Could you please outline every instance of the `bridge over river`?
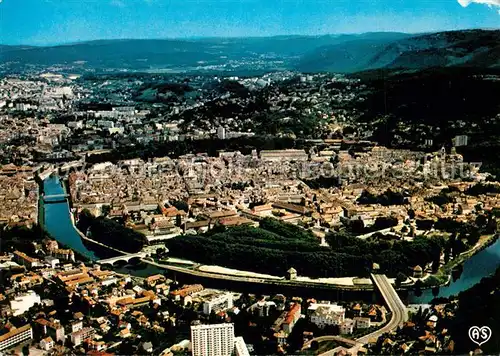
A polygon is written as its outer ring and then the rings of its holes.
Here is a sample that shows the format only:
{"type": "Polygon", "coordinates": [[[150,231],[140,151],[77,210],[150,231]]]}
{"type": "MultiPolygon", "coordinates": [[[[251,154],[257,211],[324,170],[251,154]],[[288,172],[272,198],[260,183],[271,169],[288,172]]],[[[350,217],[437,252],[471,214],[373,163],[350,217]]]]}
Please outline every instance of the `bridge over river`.
{"type": "Polygon", "coordinates": [[[131,259],[136,258],[140,260],[141,260],[149,255],[148,254],[147,252],[140,251],[142,252],[127,254],[123,254],[119,256],[115,257],[96,261],[96,263],[101,264],[108,264],[112,265],[116,262],[121,261],[127,262],[128,263],[131,259]]]}
{"type": "Polygon", "coordinates": [[[44,195],[43,198],[44,203],[57,203],[66,202],[66,200],[69,196],[69,194],[54,194],[52,195],[44,195]]]}

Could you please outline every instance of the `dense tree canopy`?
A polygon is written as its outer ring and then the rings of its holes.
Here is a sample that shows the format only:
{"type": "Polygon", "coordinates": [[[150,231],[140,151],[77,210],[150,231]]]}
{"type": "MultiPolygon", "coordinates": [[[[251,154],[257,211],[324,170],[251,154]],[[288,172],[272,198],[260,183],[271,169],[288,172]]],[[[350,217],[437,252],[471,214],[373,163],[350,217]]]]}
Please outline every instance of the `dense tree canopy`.
{"type": "Polygon", "coordinates": [[[113,220],[102,217],[94,217],[88,210],[84,210],[80,213],[77,228],[85,234],[89,228],[93,239],[107,245],[126,252],[132,253],[139,252],[143,248],[145,241],[144,235],[124,226],[113,220]]]}
{"type": "Polygon", "coordinates": [[[469,188],[466,192],[466,194],[474,196],[484,195],[489,193],[498,194],[500,193],[500,186],[496,184],[486,184],[478,183],[480,184],[476,184],[469,188]]]}
{"type": "Polygon", "coordinates": [[[357,201],[360,204],[380,204],[385,206],[394,205],[401,205],[405,204],[405,200],[404,195],[398,192],[395,192],[389,189],[384,194],[378,195],[374,195],[366,190],[364,190],[360,196],[357,201]]]}
{"type": "Polygon", "coordinates": [[[326,247],[320,246],[320,242],[312,233],[290,224],[283,223],[269,218],[262,221],[261,228],[243,227],[237,227],[221,231],[210,232],[201,236],[181,236],[167,241],[167,247],[172,255],[193,259],[201,263],[223,265],[227,267],[272,274],[283,276],[290,267],[294,267],[300,274],[315,277],[359,275],[365,276],[370,272],[371,261],[364,256],[338,252],[326,247]]]}
{"type": "Polygon", "coordinates": [[[259,228],[247,227],[237,227],[224,230],[215,230],[199,236],[180,236],[167,241],[167,247],[172,255],[192,259],[200,263],[222,265],[226,267],[284,276],[289,267],[294,267],[300,274],[313,277],[368,276],[373,262],[378,263],[383,271],[394,277],[399,272],[407,274],[411,272],[410,268],[419,265],[424,266],[430,263],[439,265],[439,256],[446,245],[444,238],[438,237],[429,238],[417,236],[412,242],[404,241],[384,241],[375,236],[366,240],[360,239],[347,233],[330,233],[326,238],[329,247],[321,246],[319,240],[313,234],[294,225],[283,223],[273,219],[264,219],[259,228]]]}

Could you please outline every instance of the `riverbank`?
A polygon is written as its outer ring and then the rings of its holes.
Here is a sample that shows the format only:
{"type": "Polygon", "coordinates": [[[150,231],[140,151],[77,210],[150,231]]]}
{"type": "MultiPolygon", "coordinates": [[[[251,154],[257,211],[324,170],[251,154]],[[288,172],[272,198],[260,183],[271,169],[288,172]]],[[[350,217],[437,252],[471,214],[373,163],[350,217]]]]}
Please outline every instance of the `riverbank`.
{"type": "Polygon", "coordinates": [[[91,262],[92,260],[83,254],[78,251],[73,249],[69,246],[61,242],[48,231],[45,226],[45,204],[43,200],[41,193],[39,198],[38,205],[39,225],[42,230],[46,236],[46,237],[57,241],[60,247],[66,249],[71,249],[74,253],[77,260],[82,262],[87,263],[91,262]]]}
{"type": "MultiPolygon", "coordinates": [[[[87,260],[94,261],[98,259],[94,252],[86,247],[79,233],[74,225],[68,199],[63,202],[50,203],[46,203],[42,200],[38,207],[42,210],[39,215],[43,216],[43,229],[59,243],[71,249],[80,256],[84,256],[87,260]]],[[[44,180],[41,184],[40,190],[47,195],[60,195],[64,193],[63,183],[55,176],[51,176],[44,180]]]]}
{"type": "MultiPolygon", "coordinates": [[[[262,275],[251,272],[231,270],[227,271],[223,268],[218,266],[206,266],[210,272],[199,269],[199,265],[193,268],[189,268],[160,263],[146,259],[141,259],[142,262],[164,269],[188,275],[204,278],[223,280],[229,280],[239,282],[285,286],[290,287],[305,287],[321,289],[348,291],[374,291],[373,284],[350,284],[346,283],[344,278],[340,283],[333,283],[333,280],[328,283],[324,281],[311,279],[305,277],[295,280],[288,280],[283,277],[262,275]],[[225,273],[219,273],[224,270],[225,273]],[[218,271],[218,273],[213,271],[218,271]]],[[[352,280],[357,280],[357,277],[352,277],[352,280]]]]}
{"type": "Polygon", "coordinates": [[[83,241],[89,242],[100,247],[107,249],[117,254],[116,255],[116,256],[128,254],[128,252],[122,251],[118,249],[106,245],[90,238],[86,236],[83,232],[79,230],[75,223],[74,214],[70,212],[70,219],[74,229],[83,241]]]}
{"type": "MultiPolygon", "coordinates": [[[[244,271],[227,268],[220,266],[209,266],[196,264],[196,266],[186,267],[179,266],[178,264],[160,263],[155,263],[151,265],[163,268],[173,270],[177,272],[206,278],[223,279],[232,279],[236,281],[244,281],[252,283],[280,284],[287,285],[304,285],[330,289],[367,291],[374,290],[372,281],[368,278],[351,277],[335,278],[321,278],[315,279],[303,276],[298,276],[296,280],[289,281],[282,277],[257,273],[250,271],[244,271]]],[[[440,268],[437,273],[428,275],[420,279],[411,278],[411,283],[404,282],[398,287],[394,286],[396,290],[405,291],[410,291],[414,289],[415,285],[418,280],[422,280],[421,290],[430,290],[439,287],[444,287],[449,285],[452,279],[452,271],[466,262],[473,256],[495,243],[498,239],[498,235],[491,235],[481,237],[480,241],[471,249],[463,253],[440,268]]],[[[390,279],[392,285],[396,285],[395,279],[390,279]]]]}
{"type": "Polygon", "coordinates": [[[408,298],[409,302],[413,304],[428,304],[434,299],[440,297],[448,298],[469,289],[478,283],[484,278],[494,273],[500,264],[500,243],[499,234],[483,238],[482,244],[466,252],[449,263],[442,270],[445,276],[451,275],[450,283],[439,288],[433,288],[432,291],[427,288],[422,288],[422,293],[417,293],[411,290],[408,298]]]}
{"type": "Polygon", "coordinates": [[[76,262],[77,260],[86,264],[89,263],[93,263],[93,260],[68,246],[60,242],[54,237],[46,230],[44,230],[44,232],[48,238],[57,241],[58,244],[60,248],[67,249],[71,249],[74,253],[76,262]]]}
{"type": "Polygon", "coordinates": [[[500,236],[499,234],[492,235],[482,236],[477,244],[471,249],[462,253],[456,258],[449,262],[449,266],[442,266],[451,270],[452,269],[459,266],[464,264],[471,257],[492,245],[497,241],[500,236]]]}
{"type": "Polygon", "coordinates": [[[478,242],[474,247],[469,250],[462,253],[458,256],[444,265],[439,268],[438,272],[429,276],[423,283],[422,289],[426,289],[447,286],[450,282],[452,278],[452,272],[458,267],[462,267],[470,258],[494,244],[498,240],[499,234],[492,235],[482,236],[478,242]]]}

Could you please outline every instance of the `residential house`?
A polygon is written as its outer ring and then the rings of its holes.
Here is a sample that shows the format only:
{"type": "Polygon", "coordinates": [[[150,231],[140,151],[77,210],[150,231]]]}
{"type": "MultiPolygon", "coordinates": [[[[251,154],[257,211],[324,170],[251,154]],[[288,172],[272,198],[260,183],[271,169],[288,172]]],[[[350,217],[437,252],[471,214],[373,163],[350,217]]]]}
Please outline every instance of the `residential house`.
{"type": "Polygon", "coordinates": [[[363,329],[370,328],[371,326],[371,319],[366,317],[355,317],[353,320],[355,321],[355,325],[357,329],[363,329]]]}
{"type": "Polygon", "coordinates": [[[59,322],[49,321],[45,319],[41,318],[35,321],[35,327],[36,331],[43,335],[48,335],[57,341],[65,342],[65,334],[63,326],[59,322]]]}
{"type": "Polygon", "coordinates": [[[352,319],[346,318],[340,325],[340,334],[346,334],[344,335],[352,334],[354,329],[355,323],[356,322],[352,319]]]}
{"type": "Polygon", "coordinates": [[[53,348],[55,344],[53,340],[50,336],[48,336],[40,341],[40,345],[41,349],[45,351],[49,351],[53,348]]]}

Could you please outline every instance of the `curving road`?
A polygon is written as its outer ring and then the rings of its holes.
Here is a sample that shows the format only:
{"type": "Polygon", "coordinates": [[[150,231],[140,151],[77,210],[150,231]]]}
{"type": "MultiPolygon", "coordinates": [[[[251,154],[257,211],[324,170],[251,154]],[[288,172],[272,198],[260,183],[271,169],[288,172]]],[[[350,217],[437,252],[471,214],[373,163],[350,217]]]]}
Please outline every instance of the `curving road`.
{"type": "MultiPolygon", "coordinates": [[[[399,297],[397,293],[386,276],[377,274],[370,274],[374,283],[380,291],[389,309],[392,313],[391,320],[386,325],[374,332],[354,340],[347,339],[336,336],[323,336],[311,340],[304,345],[303,350],[307,349],[313,341],[323,342],[326,341],[338,341],[352,346],[349,350],[353,355],[357,354],[360,347],[367,343],[372,338],[377,338],[383,334],[396,329],[401,324],[408,320],[408,313],[406,307],[399,297]]],[[[335,348],[320,355],[323,356],[333,356],[340,348],[335,348]]]]}
{"type": "Polygon", "coordinates": [[[340,336],[331,336],[325,335],[327,336],[321,336],[308,341],[308,342],[304,343],[302,350],[306,350],[306,349],[310,348],[311,345],[313,341],[317,341],[319,343],[327,341],[335,341],[349,346],[354,347],[358,345],[357,341],[351,339],[347,339],[340,336]]]}

